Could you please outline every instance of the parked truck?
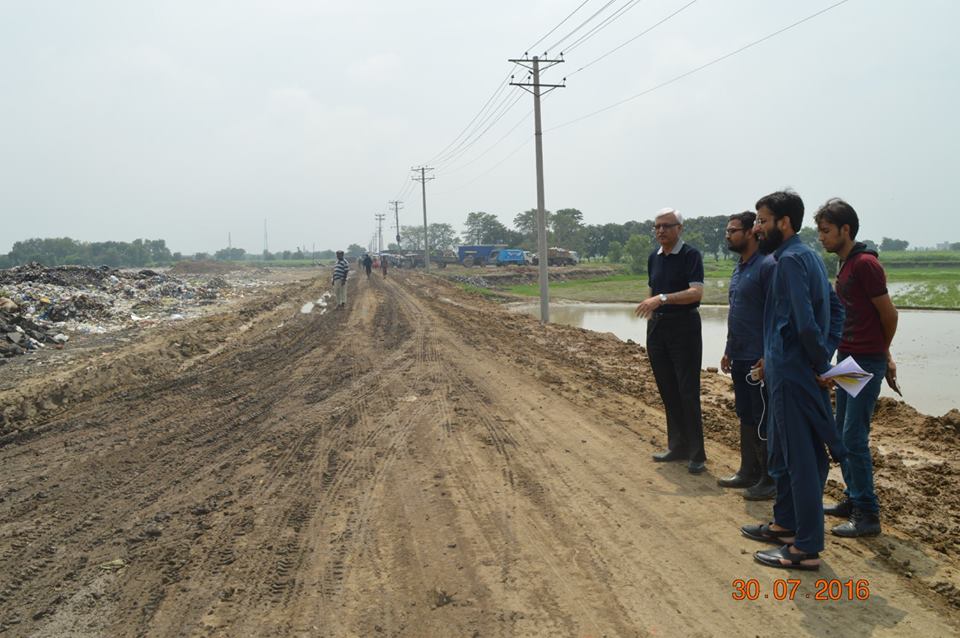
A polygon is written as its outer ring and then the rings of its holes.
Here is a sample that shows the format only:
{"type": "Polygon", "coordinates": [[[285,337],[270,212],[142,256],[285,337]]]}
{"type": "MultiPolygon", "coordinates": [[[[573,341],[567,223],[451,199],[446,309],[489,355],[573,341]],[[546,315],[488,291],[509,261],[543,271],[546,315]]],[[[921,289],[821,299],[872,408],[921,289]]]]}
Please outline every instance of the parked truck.
{"type": "Polygon", "coordinates": [[[491,263],[495,263],[496,266],[517,265],[526,265],[527,262],[524,255],[524,251],[520,249],[503,248],[491,253],[491,263]]]}
{"type": "Polygon", "coordinates": [[[491,253],[508,247],[504,244],[498,244],[494,245],[467,245],[458,247],[458,261],[465,266],[482,266],[491,263],[491,253]]]}
{"type": "MultiPolygon", "coordinates": [[[[431,267],[445,268],[449,264],[457,264],[459,261],[456,254],[451,251],[430,251],[430,261],[431,267]]],[[[401,267],[406,268],[421,268],[425,266],[423,251],[413,251],[403,254],[401,263],[401,267]]]]}
{"type": "MultiPolygon", "coordinates": [[[[577,252],[557,247],[548,248],[548,257],[547,264],[550,266],[563,266],[567,265],[571,266],[579,263],[579,257],[577,252]]],[[[534,254],[532,260],[534,265],[539,265],[539,254],[534,254]]]]}

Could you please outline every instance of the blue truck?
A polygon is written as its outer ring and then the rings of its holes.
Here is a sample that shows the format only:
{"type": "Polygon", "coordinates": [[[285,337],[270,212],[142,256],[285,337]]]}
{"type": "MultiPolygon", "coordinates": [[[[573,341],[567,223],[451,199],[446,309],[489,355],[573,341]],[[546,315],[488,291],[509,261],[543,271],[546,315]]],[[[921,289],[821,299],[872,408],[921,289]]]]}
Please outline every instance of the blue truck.
{"type": "Polygon", "coordinates": [[[491,255],[492,261],[489,263],[494,263],[498,266],[513,265],[526,265],[526,260],[524,251],[520,249],[503,248],[491,255]]]}
{"type": "Polygon", "coordinates": [[[458,247],[458,259],[463,266],[482,266],[490,263],[491,253],[508,247],[504,244],[496,245],[471,245],[458,247]]]}
{"type": "Polygon", "coordinates": [[[496,245],[483,245],[461,246],[458,249],[459,262],[465,266],[477,266],[494,265],[498,266],[511,265],[526,265],[528,260],[524,251],[520,249],[510,248],[503,244],[496,245]]]}

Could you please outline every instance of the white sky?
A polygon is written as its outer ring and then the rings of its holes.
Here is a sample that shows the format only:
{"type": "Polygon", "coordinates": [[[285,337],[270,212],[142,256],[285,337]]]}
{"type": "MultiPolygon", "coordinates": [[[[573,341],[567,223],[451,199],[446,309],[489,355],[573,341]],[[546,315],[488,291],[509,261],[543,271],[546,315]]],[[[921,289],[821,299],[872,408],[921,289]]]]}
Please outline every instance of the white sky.
{"type": "MultiPolygon", "coordinates": [[[[0,229],[0,253],[29,237],[67,236],[87,241],[165,238],[171,250],[192,253],[233,245],[260,252],[267,219],[270,250],[367,244],[376,230],[374,216],[401,194],[401,225],[422,223],[420,189],[406,189],[411,167],[432,160],[470,121],[525,50],[578,6],[582,0],[501,1],[381,0],[111,0],[0,0],[0,229]]],[[[690,0],[644,0],[573,51],[543,81],[572,77],[543,103],[547,209],[579,207],[589,224],[644,219],[663,206],[674,206],[690,217],[750,209],[759,196],[790,185],[803,196],[810,214],[830,196],[845,196],[861,214],[861,238],[898,237],[920,246],[960,238],[951,184],[958,172],[960,82],[957,29],[960,3],[953,0],[853,0],[743,53],[603,114],[557,129],[552,128],[650,88],[833,4],[834,0],[700,0],[652,32],[580,73],[572,72],[678,9],[690,0]]],[[[469,211],[494,212],[508,227],[516,213],[536,205],[533,143],[505,158],[533,135],[532,97],[526,95],[457,161],[440,162],[427,188],[429,221],[450,223],[459,231],[469,211]],[[523,119],[523,123],[485,155],[469,163],[523,119]]],[[[549,46],[608,1],[591,0],[537,49],[549,46]]],[[[629,0],[615,0],[598,20],[629,0]]]]}

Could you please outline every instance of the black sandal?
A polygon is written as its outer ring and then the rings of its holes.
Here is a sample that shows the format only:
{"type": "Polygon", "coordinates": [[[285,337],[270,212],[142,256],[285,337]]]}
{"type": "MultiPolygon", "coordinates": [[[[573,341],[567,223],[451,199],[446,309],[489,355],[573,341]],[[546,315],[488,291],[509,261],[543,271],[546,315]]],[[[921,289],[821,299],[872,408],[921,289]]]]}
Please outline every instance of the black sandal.
{"type": "Polygon", "coordinates": [[[813,553],[795,554],[789,551],[790,545],[783,545],[781,548],[755,552],[754,556],[755,560],[766,566],[784,569],[793,569],[809,571],[817,571],[820,567],[819,563],[815,565],[803,564],[802,561],[806,560],[819,559],[819,553],[813,553]],[[787,565],[782,561],[788,561],[787,565]]]}
{"type": "Polygon", "coordinates": [[[742,535],[748,538],[762,542],[767,542],[779,545],[785,543],[784,538],[795,536],[795,531],[789,530],[782,530],[780,531],[771,529],[773,522],[765,524],[747,525],[741,527],[741,531],[742,535]]]}

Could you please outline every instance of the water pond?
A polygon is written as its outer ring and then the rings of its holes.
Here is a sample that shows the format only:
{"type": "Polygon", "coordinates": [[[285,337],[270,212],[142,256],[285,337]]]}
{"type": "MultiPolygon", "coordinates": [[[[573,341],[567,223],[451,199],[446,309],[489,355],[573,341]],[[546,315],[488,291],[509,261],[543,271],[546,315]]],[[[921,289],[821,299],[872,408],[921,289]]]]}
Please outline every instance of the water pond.
{"type": "MultiPolygon", "coordinates": [[[[939,416],[951,409],[960,407],[960,314],[953,311],[926,311],[900,310],[899,326],[892,350],[898,365],[898,375],[905,400],[923,413],[939,416]]],[[[614,303],[557,303],[550,306],[551,318],[553,322],[601,332],[612,332],[622,340],[631,339],[641,344],[645,343],[646,321],[633,316],[636,304],[614,303]]],[[[704,353],[703,366],[719,366],[726,339],[727,306],[706,306],[701,308],[703,323],[704,353]]],[[[539,304],[513,304],[512,310],[539,317],[539,304]]],[[[881,396],[897,396],[884,385],[881,396]]]]}

